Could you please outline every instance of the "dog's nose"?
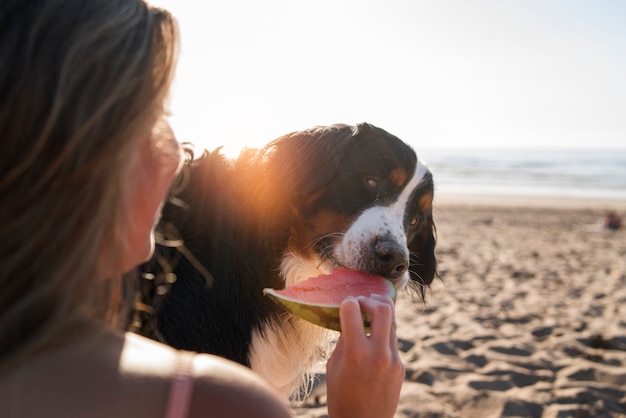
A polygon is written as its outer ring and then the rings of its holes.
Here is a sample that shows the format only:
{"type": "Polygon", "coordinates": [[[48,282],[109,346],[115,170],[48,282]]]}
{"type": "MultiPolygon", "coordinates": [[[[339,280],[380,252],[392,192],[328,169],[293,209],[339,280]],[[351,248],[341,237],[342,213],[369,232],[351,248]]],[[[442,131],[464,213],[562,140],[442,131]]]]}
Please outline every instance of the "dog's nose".
{"type": "Polygon", "coordinates": [[[380,240],[376,242],[373,250],[373,254],[375,263],[376,273],[388,279],[394,279],[398,278],[407,271],[409,264],[407,250],[395,242],[390,240],[380,240]]]}

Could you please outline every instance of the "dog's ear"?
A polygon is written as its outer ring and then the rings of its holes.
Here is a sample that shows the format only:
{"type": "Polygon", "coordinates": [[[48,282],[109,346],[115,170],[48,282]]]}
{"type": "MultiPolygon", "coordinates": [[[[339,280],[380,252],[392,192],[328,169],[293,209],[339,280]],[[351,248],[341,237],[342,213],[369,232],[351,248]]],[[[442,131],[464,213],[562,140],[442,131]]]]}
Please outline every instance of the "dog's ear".
{"type": "Polygon", "coordinates": [[[430,213],[422,229],[408,244],[409,251],[411,255],[409,269],[411,280],[415,283],[415,287],[423,298],[424,298],[426,288],[432,283],[437,273],[437,259],[435,255],[435,246],[437,239],[437,229],[430,213]]]}
{"type": "Polygon", "coordinates": [[[436,238],[436,228],[431,213],[429,213],[421,230],[413,238],[408,244],[408,248],[411,253],[409,270],[411,279],[415,284],[422,297],[424,296],[425,289],[432,283],[437,273],[437,263],[435,254],[436,238]]]}
{"type": "Polygon", "coordinates": [[[267,178],[272,178],[276,185],[280,183],[281,192],[293,194],[297,196],[307,196],[314,192],[332,179],[336,174],[342,162],[359,139],[367,135],[374,128],[366,122],[355,126],[340,124],[312,128],[304,131],[294,132],[272,141],[263,151],[264,165],[266,170],[270,172],[267,178]]]}
{"type": "Polygon", "coordinates": [[[436,227],[433,218],[433,213],[432,204],[434,193],[434,185],[431,172],[427,172],[422,182],[416,191],[416,200],[415,211],[419,214],[418,219],[418,229],[409,234],[408,247],[410,254],[410,265],[409,267],[410,277],[423,299],[425,294],[425,290],[432,282],[437,275],[437,264],[435,252],[436,240],[436,227]]]}
{"type": "Polygon", "coordinates": [[[355,142],[370,125],[365,124],[356,127],[342,124],[327,125],[287,134],[274,140],[260,150],[244,152],[235,163],[235,170],[241,179],[241,185],[238,189],[245,190],[256,206],[249,214],[258,218],[252,224],[261,225],[266,231],[272,231],[272,237],[289,236],[289,230],[282,230],[293,224],[292,218],[299,215],[293,208],[303,208],[321,188],[334,178],[343,160],[353,147],[355,142]]]}

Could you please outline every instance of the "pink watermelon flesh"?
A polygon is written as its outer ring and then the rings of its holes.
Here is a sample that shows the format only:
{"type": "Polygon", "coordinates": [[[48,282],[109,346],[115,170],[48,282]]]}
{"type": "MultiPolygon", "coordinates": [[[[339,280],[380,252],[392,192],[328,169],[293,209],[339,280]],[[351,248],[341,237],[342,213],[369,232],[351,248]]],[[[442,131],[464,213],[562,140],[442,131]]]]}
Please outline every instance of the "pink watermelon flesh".
{"type": "MultiPolygon", "coordinates": [[[[369,297],[373,294],[388,296],[395,301],[396,289],[391,282],[381,277],[339,267],[328,275],[321,275],[292,285],[285,289],[279,290],[268,288],[264,289],[264,294],[271,298],[274,302],[293,314],[309,322],[332,330],[341,331],[340,312],[340,305],[343,300],[350,296],[356,297],[361,296],[369,297]]],[[[366,332],[370,333],[371,319],[367,314],[362,312],[364,328],[366,332]]]]}
{"type": "Polygon", "coordinates": [[[304,281],[298,282],[284,289],[274,291],[284,297],[306,303],[325,305],[340,305],[343,300],[351,295],[355,297],[362,296],[370,297],[373,294],[385,295],[389,296],[389,282],[382,277],[344,268],[337,268],[329,274],[310,278],[304,281]]]}

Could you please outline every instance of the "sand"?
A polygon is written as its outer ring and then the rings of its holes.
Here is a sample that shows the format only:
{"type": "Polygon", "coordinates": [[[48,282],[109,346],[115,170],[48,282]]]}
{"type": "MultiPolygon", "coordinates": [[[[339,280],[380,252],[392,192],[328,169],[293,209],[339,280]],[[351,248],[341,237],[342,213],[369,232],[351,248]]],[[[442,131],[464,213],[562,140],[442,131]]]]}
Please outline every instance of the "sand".
{"type": "MultiPolygon", "coordinates": [[[[437,253],[441,279],[434,284],[425,304],[401,297],[397,305],[399,347],[407,372],[396,417],[626,417],[626,229],[612,231],[602,227],[601,221],[607,209],[612,209],[626,219],[626,201],[595,201],[560,199],[492,198],[444,196],[436,204],[435,215],[438,231],[437,253]]],[[[326,417],[325,388],[322,380],[305,404],[294,411],[298,417],[326,417]]]]}

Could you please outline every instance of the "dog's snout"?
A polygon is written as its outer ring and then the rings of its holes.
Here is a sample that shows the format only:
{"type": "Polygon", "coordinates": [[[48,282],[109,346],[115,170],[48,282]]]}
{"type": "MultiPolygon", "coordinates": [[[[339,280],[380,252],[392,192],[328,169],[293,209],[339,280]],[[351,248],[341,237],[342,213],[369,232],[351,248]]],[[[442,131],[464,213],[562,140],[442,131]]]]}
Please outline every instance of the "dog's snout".
{"type": "Polygon", "coordinates": [[[374,262],[375,260],[376,273],[389,279],[394,279],[398,278],[407,271],[409,263],[407,252],[404,248],[395,242],[390,240],[378,240],[374,246],[373,250],[374,262]]]}

